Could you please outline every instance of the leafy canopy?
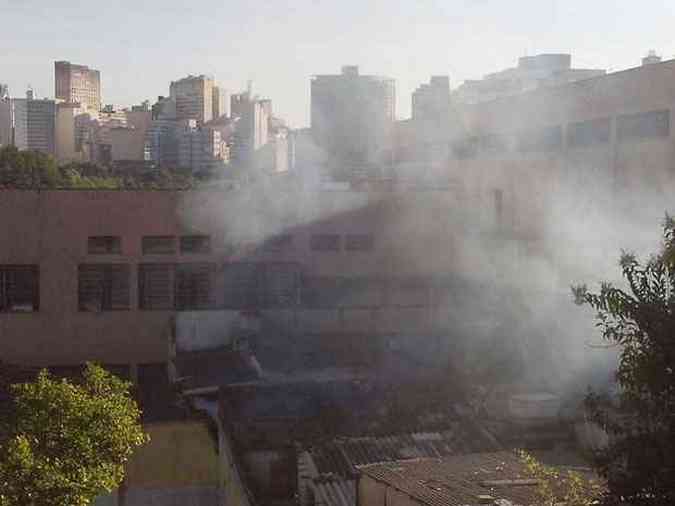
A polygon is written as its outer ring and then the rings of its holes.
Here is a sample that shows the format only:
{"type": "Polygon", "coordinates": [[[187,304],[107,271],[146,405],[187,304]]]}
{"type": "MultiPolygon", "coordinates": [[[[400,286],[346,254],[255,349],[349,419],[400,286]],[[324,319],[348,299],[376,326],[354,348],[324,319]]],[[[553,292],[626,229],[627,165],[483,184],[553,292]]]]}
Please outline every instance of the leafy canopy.
{"type": "Polygon", "coordinates": [[[586,400],[593,419],[608,431],[610,438],[608,447],[597,454],[597,461],[601,474],[607,478],[609,490],[604,499],[605,504],[675,504],[675,221],[667,215],[663,227],[663,246],[660,252],[641,264],[634,255],[623,252],[620,264],[627,286],[625,290],[603,282],[599,293],[590,293],[585,285],[572,288],[577,303],[591,305],[597,312],[597,325],[601,328],[604,339],[620,347],[620,355],[616,378],[621,391],[616,402],[592,393],[586,400]]]}
{"type": "Polygon", "coordinates": [[[15,409],[6,434],[0,444],[0,506],[84,506],[90,504],[95,497],[118,487],[124,476],[124,465],[136,448],[148,440],[140,424],[140,411],[130,392],[130,383],[121,380],[97,365],[87,364],[81,381],[77,383],[52,377],[44,369],[33,383],[14,385],[15,409]]]}

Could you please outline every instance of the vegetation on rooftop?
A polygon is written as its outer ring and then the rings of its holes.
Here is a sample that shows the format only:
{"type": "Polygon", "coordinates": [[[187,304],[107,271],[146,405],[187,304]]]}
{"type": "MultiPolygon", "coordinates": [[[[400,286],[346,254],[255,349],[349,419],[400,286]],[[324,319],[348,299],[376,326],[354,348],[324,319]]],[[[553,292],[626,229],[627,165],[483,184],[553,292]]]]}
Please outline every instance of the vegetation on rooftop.
{"type": "Polygon", "coordinates": [[[168,170],[122,171],[115,168],[93,163],[85,162],[58,164],[54,157],[38,151],[20,150],[13,146],[0,147],[0,189],[46,190],[63,189],[108,190],[184,190],[193,189],[211,179],[207,177],[202,178],[194,177],[189,170],[168,170]]]}

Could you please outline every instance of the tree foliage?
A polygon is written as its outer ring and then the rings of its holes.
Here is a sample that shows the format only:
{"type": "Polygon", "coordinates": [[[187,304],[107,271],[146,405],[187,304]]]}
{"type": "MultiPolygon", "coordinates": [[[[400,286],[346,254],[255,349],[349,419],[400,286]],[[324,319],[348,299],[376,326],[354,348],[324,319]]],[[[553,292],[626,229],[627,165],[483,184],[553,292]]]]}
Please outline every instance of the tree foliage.
{"type": "Polygon", "coordinates": [[[529,453],[522,451],[518,455],[525,466],[526,472],[529,477],[537,481],[536,490],[538,500],[536,504],[540,506],[554,506],[562,504],[566,506],[591,506],[597,503],[598,498],[604,493],[604,487],[601,482],[593,478],[589,478],[574,470],[559,470],[542,463],[529,453]]]}
{"type": "Polygon", "coordinates": [[[59,165],[53,157],[38,151],[20,150],[13,146],[0,147],[0,188],[32,190],[74,189],[97,190],[188,190],[196,187],[203,181],[194,177],[189,170],[154,170],[141,173],[122,172],[98,164],[86,162],[59,165]]]}
{"type": "Polygon", "coordinates": [[[597,324],[601,329],[605,340],[620,346],[620,354],[616,378],[621,391],[616,402],[595,394],[588,395],[587,404],[594,420],[607,430],[610,436],[608,447],[597,454],[600,473],[607,478],[609,490],[604,499],[604,504],[675,504],[675,221],[666,215],[663,230],[663,249],[644,263],[640,263],[634,255],[624,252],[621,257],[620,266],[627,285],[626,290],[603,282],[599,293],[590,293],[585,285],[572,288],[577,303],[591,305],[597,312],[597,324]]]}
{"type": "Polygon", "coordinates": [[[0,506],[86,506],[97,496],[118,487],[124,476],[124,465],[134,450],[148,440],[140,424],[140,411],[130,392],[130,385],[98,366],[88,363],[80,382],[52,378],[47,371],[42,371],[35,382],[13,385],[15,406],[7,432],[0,443],[0,506]]]}

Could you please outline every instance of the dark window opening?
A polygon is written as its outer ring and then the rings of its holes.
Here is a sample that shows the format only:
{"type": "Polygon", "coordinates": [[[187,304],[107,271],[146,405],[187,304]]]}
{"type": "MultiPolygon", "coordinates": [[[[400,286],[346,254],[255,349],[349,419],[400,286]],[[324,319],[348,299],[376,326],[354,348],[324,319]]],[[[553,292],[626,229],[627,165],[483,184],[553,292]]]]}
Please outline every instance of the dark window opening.
{"type": "Polygon", "coordinates": [[[608,143],[610,139],[611,123],[610,118],[601,118],[587,121],[572,123],[567,126],[567,142],[569,147],[581,147],[604,143],[608,143]]]}
{"type": "Polygon", "coordinates": [[[176,241],[174,236],[144,236],[142,239],[142,251],[144,255],[153,254],[174,254],[176,251],[176,241]]]}
{"type": "Polygon", "coordinates": [[[562,145],[562,126],[548,127],[530,130],[520,134],[518,138],[518,149],[522,152],[538,152],[554,151],[560,149],[562,145]]]}
{"type": "Polygon", "coordinates": [[[212,284],[216,268],[215,264],[205,263],[191,263],[189,264],[179,264],[176,266],[175,281],[175,306],[177,310],[189,310],[210,309],[214,307],[212,284]]]}
{"type": "Polygon", "coordinates": [[[313,234],[310,239],[310,248],[315,251],[340,251],[340,234],[313,234]]]}
{"type": "Polygon", "coordinates": [[[211,243],[210,236],[206,235],[190,235],[180,237],[180,249],[181,253],[188,253],[192,254],[209,253],[211,250],[211,243]]]}
{"type": "Polygon", "coordinates": [[[138,280],[139,290],[139,308],[145,310],[168,310],[173,309],[174,264],[141,264],[139,267],[139,276],[138,280]]]}
{"type": "Polygon", "coordinates": [[[234,262],[224,266],[224,283],[225,291],[224,304],[226,309],[239,309],[256,308],[261,304],[259,289],[262,285],[260,264],[245,262],[234,262]]]}
{"type": "Polygon", "coordinates": [[[494,198],[495,220],[495,224],[500,227],[503,223],[503,191],[500,189],[495,189],[494,192],[494,198]]]}
{"type": "Polygon", "coordinates": [[[660,137],[667,137],[670,133],[670,110],[661,110],[620,116],[617,119],[617,138],[619,142],[624,141],[660,137]]]}
{"type": "Polygon", "coordinates": [[[6,265],[0,267],[0,312],[35,312],[39,310],[39,267],[36,265],[6,265]]]}
{"type": "Polygon", "coordinates": [[[374,239],[372,234],[347,234],[345,240],[345,250],[350,251],[372,251],[374,248],[374,239]]]}
{"type": "Polygon", "coordinates": [[[288,234],[284,234],[269,238],[264,242],[263,246],[263,250],[267,252],[280,252],[287,251],[291,249],[293,245],[293,236],[288,234]]]}
{"type": "Polygon", "coordinates": [[[126,310],[130,309],[130,266],[125,264],[84,264],[79,266],[78,273],[78,298],[80,311],[103,311],[126,310]]]}
{"type": "Polygon", "coordinates": [[[88,239],[88,254],[121,254],[121,238],[118,236],[90,236],[88,239]]]}

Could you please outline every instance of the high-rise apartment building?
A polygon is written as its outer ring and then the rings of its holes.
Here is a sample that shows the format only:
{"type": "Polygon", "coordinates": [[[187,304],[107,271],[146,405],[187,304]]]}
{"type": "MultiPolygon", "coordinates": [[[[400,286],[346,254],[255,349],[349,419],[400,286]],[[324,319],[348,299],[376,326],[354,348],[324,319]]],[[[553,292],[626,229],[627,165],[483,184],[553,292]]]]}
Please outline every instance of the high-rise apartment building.
{"type": "Polygon", "coordinates": [[[194,119],[201,125],[209,121],[213,118],[213,94],[214,82],[212,78],[204,75],[194,76],[191,75],[177,81],[172,81],[170,85],[170,98],[174,100],[176,104],[176,116],[178,120],[187,120],[194,119]]]}
{"type": "Polygon", "coordinates": [[[355,166],[371,163],[382,163],[389,159],[391,153],[393,128],[395,117],[395,80],[385,77],[370,75],[361,75],[357,66],[344,66],[340,75],[315,75],[311,82],[311,128],[314,141],[336,162],[355,166]]]}
{"type": "Polygon", "coordinates": [[[31,91],[29,91],[26,98],[22,99],[17,98],[11,99],[10,110],[13,133],[13,145],[22,150],[35,150],[54,155],[56,154],[56,101],[44,99],[34,99],[31,91]]]}
{"type": "Polygon", "coordinates": [[[55,96],[57,100],[61,100],[70,103],[79,103],[82,110],[98,112],[101,107],[100,71],[81,65],[73,64],[67,61],[57,61],[55,64],[55,96]]]}
{"type": "Polygon", "coordinates": [[[220,169],[223,169],[228,161],[229,153],[226,145],[221,139],[220,132],[214,129],[202,127],[198,127],[195,120],[190,120],[184,123],[183,129],[179,132],[178,141],[178,167],[189,169],[194,173],[202,173],[220,169]]]}
{"type": "Polygon", "coordinates": [[[13,144],[13,123],[12,125],[13,118],[12,109],[13,103],[9,97],[0,97],[0,147],[13,144]]]}
{"type": "Polygon", "coordinates": [[[223,116],[229,116],[229,108],[228,95],[225,89],[218,86],[214,86],[213,88],[212,111],[213,109],[212,119],[217,119],[223,116]]]}
{"type": "Polygon", "coordinates": [[[543,87],[559,86],[576,81],[597,77],[606,74],[604,69],[585,69],[571,68],[571,54],[562,54],[541,54],[519,58],[517,67],[504,70],[486,75],[482,80],[468,80],[453,91],[453,99],[455,103],[464,104],[471,104],[489,101],[502,97],[515,95],[543,87]]]}
{"type": "Polygon", "coordinates": [[[236,119],[233,152],[233,160],[247,165],[251,163],[255,152],[269,142],[269,126],[272,115],[272,102],[268,99],[261,99],[251,96],[250,91],[231,95],[231,116],[236,119]]]}
{"type": "Polygon", "coordinates": [[[450,89],[448,76],[432,76],[429,83],[420,85],[412,94],[412,119],[416,121],[428,121],[437,123],[441,126],[448,123],[450,116],[450,89]]]}

